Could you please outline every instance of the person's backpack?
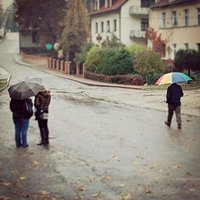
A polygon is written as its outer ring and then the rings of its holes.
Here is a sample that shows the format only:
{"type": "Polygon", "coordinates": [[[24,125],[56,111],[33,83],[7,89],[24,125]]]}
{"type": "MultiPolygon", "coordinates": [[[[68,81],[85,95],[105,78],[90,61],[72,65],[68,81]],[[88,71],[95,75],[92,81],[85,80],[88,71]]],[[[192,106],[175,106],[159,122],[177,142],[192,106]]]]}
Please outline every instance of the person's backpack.
{"type": "Polygon", "coordinates": [[[24,113],[25,117],[30,118],[33,116],[33,104],[31,99],[29,98],[30,99],[25,99],[24,103],[25,102],[24,106],[25,104],[24,109],[24,113]]]}

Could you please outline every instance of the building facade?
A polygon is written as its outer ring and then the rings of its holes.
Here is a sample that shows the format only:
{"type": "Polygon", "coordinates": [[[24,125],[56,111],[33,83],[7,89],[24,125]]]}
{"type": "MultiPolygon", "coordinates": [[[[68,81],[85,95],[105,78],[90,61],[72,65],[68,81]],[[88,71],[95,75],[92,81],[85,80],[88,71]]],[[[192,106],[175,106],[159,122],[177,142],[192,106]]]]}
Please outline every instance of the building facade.
{"type": "MultiPolygon", "coordinates": [[[[151,8],[149,15],[149,27],[152,27],[156,31],[158,35],[161,34],[161,38],[166,42],[163,47],[164,51],[163,57],[167,59],[173,59],[176,52],[180,49],[195,49],[200,51],[200,0],[158,0],[151,8]]],[[[148,46],[151,47],[151,43],[152,42],[148,41],[148,46]]]]}
{"type": "Polygon", "coordinates": [[[135,44],[145,46],[147,45],[146,32],[146,28],[147,30],[149,24],[148,20],[149,8],[154,2],[153,0],[94,0],[93,5],[93,10],[90,14],[91,20],[91,34],[92,42],[96,44],[101,44],[102,41],[106,40],[107,37],[111,38],[113,34],[118,38],[120,42],[126,45],[130,45],[135,44]]]}

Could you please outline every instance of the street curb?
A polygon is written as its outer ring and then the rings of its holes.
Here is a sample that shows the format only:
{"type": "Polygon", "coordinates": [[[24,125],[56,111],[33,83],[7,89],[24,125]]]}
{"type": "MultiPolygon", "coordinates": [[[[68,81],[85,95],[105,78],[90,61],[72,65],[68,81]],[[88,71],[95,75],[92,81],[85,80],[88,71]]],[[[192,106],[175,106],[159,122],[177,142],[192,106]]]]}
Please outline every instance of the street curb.
{"type": "MultiPolygon", "coordinates": [[[[19,55],[15,55],[14,59],[16,63],[20,64],[21,65],[28,66],[33,68],[37,68],[39,70],[49,74],[58,76],[59,77],[67,79],[73,81],[90,86],[105,87],[115,88],[130,89],[140,90],[144,90],[146,88],[133,86],[124,85],[120,85],[114,84],[116,85],[104,83],[99,82],[99,83],[94,81],[94,82],[95,83],[90,83],[85,80],[80,80],[80,77],[78,81],[77,79],[79,78],[72,78],[67,76],[71,76],[69,75],[60,74],[56,73],[52,73],[55,71],[49,70],[48,71],[48,67],[46,70],[44,70],[38,66],[34,64],[31,64],[23,62],[20,58],[20,61],[17,57],[17,56],[22,57],[19,55]]],[[[92,81],[94,80],[88,80],[88,81],[92,81]]]]}

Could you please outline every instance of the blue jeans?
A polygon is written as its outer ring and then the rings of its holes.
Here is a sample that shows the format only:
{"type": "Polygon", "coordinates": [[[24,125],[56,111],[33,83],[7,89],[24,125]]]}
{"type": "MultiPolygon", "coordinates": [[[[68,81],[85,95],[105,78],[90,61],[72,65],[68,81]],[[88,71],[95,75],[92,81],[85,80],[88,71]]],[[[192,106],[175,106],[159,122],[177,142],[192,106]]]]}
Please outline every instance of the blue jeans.
{"type": "Polygon", "coordinates": [[[13,119],[15,126],[15,138],[16,146],[19,147],[21,146],[26,147],[28,145],[27,142],[27,132],[29,125],[29,119],[19,119],[13,118],[13,119]]]}

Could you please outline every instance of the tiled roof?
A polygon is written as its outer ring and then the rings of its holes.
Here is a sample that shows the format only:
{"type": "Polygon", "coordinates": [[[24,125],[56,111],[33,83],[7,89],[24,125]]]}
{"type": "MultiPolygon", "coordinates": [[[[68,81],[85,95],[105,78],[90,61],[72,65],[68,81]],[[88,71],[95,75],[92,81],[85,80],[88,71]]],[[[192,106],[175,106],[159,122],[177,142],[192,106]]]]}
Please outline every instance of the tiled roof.
{"type": "Polygon", "coordinates": [[[160,1],[156,3],[152,6],[151,7],[151,8],[155,8],[164,7],[175,5],[186,3],[191,3],[199,1],[197,0],[172,0],[174,1],[166,0],[160,0],[160,1]]]}
{"type": "Polygon", "coordinates": [[[98,15],[114,11],[118,10],[122,5],[128,1],[129,0],[119,0],[117,1],[110,7],[105,8],[104,6],[99,9],[98,11],[94,11],[89,14],[91,16],[98,15]]]}

